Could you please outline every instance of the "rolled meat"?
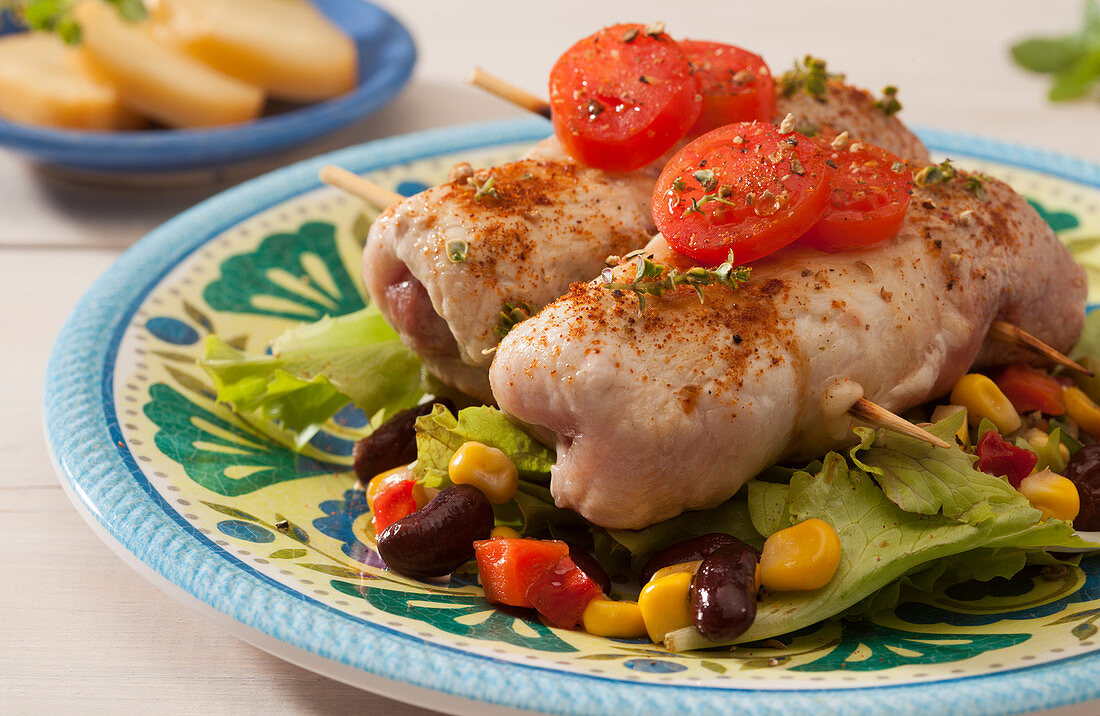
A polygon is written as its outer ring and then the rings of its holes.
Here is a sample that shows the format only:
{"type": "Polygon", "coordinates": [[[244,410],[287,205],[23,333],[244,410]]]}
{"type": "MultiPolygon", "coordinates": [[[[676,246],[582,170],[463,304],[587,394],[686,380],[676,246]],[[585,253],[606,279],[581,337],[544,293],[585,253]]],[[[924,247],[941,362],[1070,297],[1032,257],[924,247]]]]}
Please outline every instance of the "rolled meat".
{"type": "MultiPolygon", "coordinates": [[[[363,254],[364,279],[369,294],[407,345],[419,354],[428,370],[447,384],[487,403],[494,402],[486,374],[507,313],[532,314],[563,293],[572,282],[589,280],[602,269],[606,258],[645,246],[656,231],[650,210],[652,190],[663,162],[629,174],[613,174],[580,165],[568,157],[553,136],[539,143],[520,161],[472,173],[462,169],[448,181],[388,208],[372,225],[363,254]],[[465,259],[457,262],[448,247],[465,246],[465,259]],[[490,191],[479,192],[492,179],[490,191]]],[[[799,93],[791,97],[777,96],[778,121],[791,112],[831,135],[847,130],[851,136],[875,143],[909,159],[924,160],[929,154],[919,140],[894,116],[879,110],[869,93],[833,80],[821,98],[799,93]]]]}
{"type": "MultiPolygon", "coordinates": [[[[973,365],[990,366],[1020,358],[1000,344],[983,348],[983,339],[993,319],[1007,320],[1061,350],[1071,347],[1082,327],[1086,292],[1085,275],[1047,225],[1021,196],[999,181],[984,180],[985,200],[967,190],[964,178],[930,187],[916,187],[903,227],[895,238],[865,250],[833,254],[792,246],[754,264],[749,282],[739,288],[705,287],[703,302],[686,286],[661,298],[647,297],[644,314],[632,292],[608,290],[599,280],[577,285],[535,317],[516,326],[501,343],[491,369],[492,389],[502,410],[521,420],[557,434],[557,458],[550,489],[559,506],[572,508],[596,524],[611,528],[640,528],[690,509],[712,507],[727,499],[760,470],[782,459],[818,455],[851,441],[849,408],[862,396],[896,413],[944,394],[973,365]]],[[[691,266],[658,236],[646,248],[656,261],[683,269],[691,266]]],[[[614,269],[616,283],[632,279],[637,259],[614,269]]]]}

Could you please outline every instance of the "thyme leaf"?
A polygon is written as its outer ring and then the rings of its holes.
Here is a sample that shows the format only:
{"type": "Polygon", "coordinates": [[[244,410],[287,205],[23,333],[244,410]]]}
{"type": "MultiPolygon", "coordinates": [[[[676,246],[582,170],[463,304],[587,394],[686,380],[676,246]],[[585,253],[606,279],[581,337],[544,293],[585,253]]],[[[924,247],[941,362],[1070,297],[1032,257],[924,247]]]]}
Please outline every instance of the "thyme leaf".
{"type": "Polygon", "coordinates": [[[897,99],[897,95],[898,91],[897,87],[891,85],[883,88],[883,97],[876,102],[874,106],[882,111],[887,117],[897,113],[902,109],[902,105],[897,99]]]}
{"type": "Polygon", "coordinates": [[[495,331],[496,335],[502,339],[517,325],[533,315],[534,311],[530,305],[524,302],[512,303],[507,301],[502,304],[502,308],[498,315],[498,321],[495,331]]]}
{"type": "Polygon", "coordinates": [[[928,187],[947,182],[958,176],[958,171],[949,158],[938,164],[927,165],[914,175],[914,182],[918,185],[924,187],[928,187]]]}
{"type": "Polygon", "coordinates": [[[735,289],[749,280],[751,268],[744,266],[734,266],[734,252],[730,251],[725,262],[715,268],[693,267],[682,271],[657,262],[650,257],[641,256],[635,251],[623,258],[640,258],[632,281],[620,283],[614,281],[612,269],[606,267],[601,274],[602,285],[605,289],[613,291],[631,291],[638,297],[640,313],[645,314],[645,298],[650,295],[660,297],[665,293],[684,285],[692,287],[698,295],[700,302],[704,301],[703,287],[711,285],[719,285],[735,289]]]}
{"type": "Polygon", "coordinates": [[[984,185],[984,183],[989,177],[980,173],[975,173],[966,177],[964,187],[965,190],[973,194],[978,198],[984,201],[987,197],[984,185]]]}
{"type": "Polygon", "coordinates": [[[499,193],[494,185],[495,181],[495,176],[490,174],[489,178],[482,184],[478,184],[475,178],[471,176],[467,179],[467,183],[475,190],[474,201],[479,201],[485,197],[500,198],[499,193]]]}
{"type": "Polygon", "coordinates": [[[448,260],[453,263],[465,263],[469,247],[467,242],[460,239],[450,240],[446,245],[446,252],[448,260]]]}
{"type": "Polygon", "coordinates": [[[779,81],[782,94],[786,97],[791,97],[802,91],[820,101],[824,101],[828,81],[832,79],[843,79],[844,75],[827,72],[827,64],[824,60],[807,55],[800,61],[796,61],[792,69],[780,76],[779,81]]]}
{"type": "Polygon", "coordinates": [[[928,187],[958,179],[962,179],[964,189],[984,201],[987,196],[984,183],[990,178],[982,173],[962,174],[955,168],[949,158],[938,164],[928,165],[916,173],[913,178],[914,183],[923,187],[928,187]]]}

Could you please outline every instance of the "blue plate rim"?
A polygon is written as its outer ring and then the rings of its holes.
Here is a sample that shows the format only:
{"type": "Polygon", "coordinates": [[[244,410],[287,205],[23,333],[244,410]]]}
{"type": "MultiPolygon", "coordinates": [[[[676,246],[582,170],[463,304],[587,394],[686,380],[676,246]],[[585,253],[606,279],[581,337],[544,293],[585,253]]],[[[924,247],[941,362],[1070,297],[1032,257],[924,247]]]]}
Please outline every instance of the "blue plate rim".
{"type": "MultiPolygon", "coordinates": [[[[945,692],[977,714],[1050,708],[1100,697],[1100,652],[1043,665],[956,680],[850,689],[786,690],[647,684],[574,674],[509,662],[432,643],[361,620],[349,630],[349,617],[318,603],[306,602],[262,577],[220,549],[211,550],[162,503],[116,440],[118,424],[110,403],[113,357],[131,312],[168,270],[222,231],[267,208],[320,186],[317,173],[324,164],[335,163],[360,173],[441,154],[540,139],[549,133],[549,123],[540,119],[520,119],[439,129],[364,144],[306,160],[247,182],[207,200],[162,225],[125,252],[82,298],[63,326],[50,357],[45,381],[44,412],[47,442],[69,494],[78,500],[78,512],[95,520],[97,534],[105,531],[126,553],[175,586],[233,620],[293,647],[375,676],[499,706],[567,714],[586,714],[638,708],[640,703],[655,711],[706,713],[735,704],[750,715],[822,707],[848,713],[873,713],[885,707],[912,713],[942,708],[945,692]]],[[[1100,188],[1100,165],[1039,149],[982,137],[931,129],[918,132],[934,151],[993,160],[1039,171],[1100,188]]]]}
{"type": "Polygon", "coordinates": [[[319,4],[324,11],[330,3],[341,2],[358,12],[374,12],[379,18],[378,42],[375,46],[374,71],[361,79],[352,91],[330,100],[309,104],[275,115],[261,117],[255,121],[216,128],[124,131],[80,131],[38,127],[0,120],[0,145],[60,166],[113,173],[140,171],[172,171],[222,165],[272,153],[322,136],[372,114],[390,102],[409,83],[417,58],[416,47],[408,28],[388,11],[366,0],[320,0],[319,4]]]}

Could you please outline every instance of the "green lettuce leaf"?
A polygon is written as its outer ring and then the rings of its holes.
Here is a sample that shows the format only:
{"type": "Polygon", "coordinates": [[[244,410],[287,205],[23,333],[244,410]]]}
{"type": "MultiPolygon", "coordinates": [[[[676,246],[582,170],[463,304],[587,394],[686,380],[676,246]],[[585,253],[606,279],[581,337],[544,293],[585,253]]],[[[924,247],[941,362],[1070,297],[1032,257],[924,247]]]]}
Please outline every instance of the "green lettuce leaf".
{"type": "MultiPolygon", "coordinates": [[[[1045,548],[1086,549],[1093,545],[1075,536],[1072,525],[1056,519],[1041,521],[1041,513],[1002,481],[1011,493],[991,484],[983,491],[963,489],[960,465],[939,455],[923,473],[911,472],[896,443],[898,436],[891,434],[864,447],[859,457],[863,463],[871,453],[885,476],[888,466],[893,476],[882,478],[896,483],[891,492],[914,510],[903,509],[859,467],[851,467],[839,453],[829,453],[819,474],[798,473],[787,486],[750,481],[748,502],[755,524],[763,531],[781,529],[814,517],[832,524],[842,543],[841,563],[829,584],[819,590],[770,594],[759,605],[755,623],[736,643],[765,639],[785,634],[856,608],[861,613],[895,604],[900,590],[917,584],[933,589],[950,579],[970,578],[960,572],[968,564],[973,576],[1006,576],[1026,564],[1027,553],[1045,548]],[[973,565],[977,549],[985,557],[999,550],[997,560],[984,573],[973,565]],[[961,495],[948,497],[946,484],[959,487],[961,495]],[[778,503],[782,497],[787,504],[785,516],[778,503]],[[893,588],[889,586],[905,576],[909,579],[893,588]],[[958,518],[941,514],[944,507],[958,518]],[[922,575],[928,568],[938,571],[922,575]]],[[[692,628],[670,634],[670,646],[679,650],[717,645],[704,641],[692,628]]],[[[971,468],[968,477],[982,476],[971,468]]]]}
{"type": "Polygon", "coordinates": [[[328,419],[350,402],[371,416],[381,413],[383,418],[414,405],[421,396],[419,359],[403,345],[374,306],[336,318],[329,317],[288,330],[271,343],[271,355],[246,353],[229,345],[215,335],[207,336],[204,357],[199,363],[214,381],[218,400],[229,404],[238,412],[255,414],[265,420],[274,422],[294,434],[294,447],[300,449],[328,419]]]}
{"type": "MultiPolygon", "coordinates": [[[[888,498],[905,511],[922,515],[941,515],[976,525],[994,516],[993,505],[1016,501],[1020,495],[1005,479],[977,471],[973,466],[977,458],[956,447],[945,449],[897,432],[867,428],[854,428],[862,441],[850,451],[851,459],[857,467],[873,475],[888,498]]],[[[959,411],[930,427],[929,432],[947,441],[961,428],[965,413],[959,411]]]]}
{"type": "MultiPolygon", "coordinates": [[[[758,548],[762,547],[764,539],[754,527],[748,503],[743,495],[739,495],[709,510],[690,511],[640,530],[606,530],[606,534],[614,544],[609,546],[614,550],[620,547],[629,552],[631,569],[636,575],[647,559],[660,549],[688,539],[715,532],[730,534],[758,548]]],[[[596,551],[597,560],[601,558],[600,550],[596,551]]]]}
{"type": "Polygon", "coordinates": [[[514,527],[524,534],[536,534],[552,531],[560,533],[586,529],[584,521],[574,512],[556,507],[549,490],[550,470],[556,459],[555,454],[532,437],[521,427],[495,408],[484,406],[471,407],[460,410],[457,416],[438,404],[431,414],[419,418],[416,423],[417,461],[413,468],[415,476],[425,486],[441,489],[452,484],[448,476],[448,465],[454,454],[464,442],[474,441],[498,448],[508,456],[516,466],[520,480],[514,500],[494,507],[497,523],[514,527]]]}

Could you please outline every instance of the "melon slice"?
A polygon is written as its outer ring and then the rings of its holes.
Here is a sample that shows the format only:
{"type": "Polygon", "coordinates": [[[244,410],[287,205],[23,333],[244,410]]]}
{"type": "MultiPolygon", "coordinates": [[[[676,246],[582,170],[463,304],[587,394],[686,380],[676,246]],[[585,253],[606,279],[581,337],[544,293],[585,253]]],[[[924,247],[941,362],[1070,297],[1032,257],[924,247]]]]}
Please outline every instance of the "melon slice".
{"type": "Polygon", "coordinates": [[[160,44],[152,37],[147,23],[132,23],[121,18],[114,7],[100,0],[85,0],[74,8],[73,14],[81,29],[81,53],[94,73],[115,86],[124,106],[169,126],[185,128],[204,127],[242,122],[254,119],[260,114],[264,99],[263,91],[258,87],[221,73],[178,49],[160,44]]]}
{"type": "Polygon", "coordinates": [[[104,130],[134,129],[141,126],[144,120],[123,106],[116,90],[112,86],[97,79],[84,65],[77,50],[64,44],[57,35],[50,33],[18,33],[0,37],[0,117],[18,123],[71,129],[104,130]]]}
{"type": "Polygon", "coordinates": [[[345,93],[355,87],[358,81],[358,56],[356,44],[307,0],[159,0],[153,12],[154,22],[165,38],[198,59],[222,72],[261,87],[273,97],[298,102],[320,101],[345,93]]]}

